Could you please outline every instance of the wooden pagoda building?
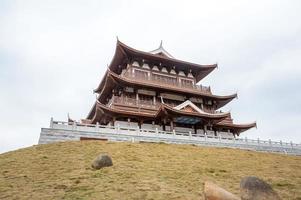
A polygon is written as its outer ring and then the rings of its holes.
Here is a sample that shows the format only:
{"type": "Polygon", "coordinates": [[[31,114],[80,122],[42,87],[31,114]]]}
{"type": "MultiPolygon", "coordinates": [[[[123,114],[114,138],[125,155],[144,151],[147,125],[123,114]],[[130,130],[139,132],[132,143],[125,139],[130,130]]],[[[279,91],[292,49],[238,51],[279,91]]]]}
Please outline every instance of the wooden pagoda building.
{"type": "Polygon", "coordinates": [[[82,120],[84,123],[109,125],[116,126],[116,125],[136,128],[153,129],[157,128],[164,131],[189,132],[196,134],[213,134],[211,135],[223,134],[223,136],[234,137],[244,131],[256,126],[256,123],[242,124],[234,124],[230,112],[225,112],[219,111],[222,107],[237,97],[237,94],[222,96],[212,94],[210,87],[203,86],[198,83],[218,66],[217,64],[207,65],[201,65],[183,61],[176,59],[167,52],[162,46],[162,41],[159,48],[153,51],[149,52],[140,51],[130,47],[117,40],[115,54],[102,80],[94,92],[98,94],[97,99],[86,119],[82,120]]]}

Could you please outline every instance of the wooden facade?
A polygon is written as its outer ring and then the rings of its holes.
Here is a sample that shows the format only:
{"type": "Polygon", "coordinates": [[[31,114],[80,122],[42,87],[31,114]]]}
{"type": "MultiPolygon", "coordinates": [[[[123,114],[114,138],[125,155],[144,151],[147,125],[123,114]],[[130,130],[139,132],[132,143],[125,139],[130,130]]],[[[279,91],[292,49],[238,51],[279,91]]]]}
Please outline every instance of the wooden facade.
{"type": "Polygon", "coordinates": [[[93,91],[98,94],[97,99],[84,122],[84,123],[117,125],[115,123],[136,127],[158,128],[162,130],[171,130],[192,131],[196,134],[223,132],[235,136],[248,129],[256,126],[256,123],[244,124],[234,124],[229,112],[223,112],[219,109],[238,96],[236,94],[221,96],[212,94],[210,87],[200,85],[199,82],[213,70],[217,67],[217,64],[207,65],[201,65],[178,60],[172,57],[162,46],[151,52],[145,52],[134,49],[118,41],[117,43],[114,57],[98,87],[93,91]]]}

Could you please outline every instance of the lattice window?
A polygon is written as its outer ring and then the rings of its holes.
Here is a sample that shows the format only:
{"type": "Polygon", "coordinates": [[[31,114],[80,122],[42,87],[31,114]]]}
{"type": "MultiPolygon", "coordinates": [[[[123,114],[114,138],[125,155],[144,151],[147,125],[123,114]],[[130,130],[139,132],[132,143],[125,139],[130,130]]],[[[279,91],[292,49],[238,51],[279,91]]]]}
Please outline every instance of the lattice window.
{"type": "Polygon", "coordinates": [[[181,80],[181,85],[184,86],[192,87],[193,85],[193,81],[192,80],[182,79],[181,80]]]}
{"type": "Polygon", "coordinates": [[[148,73],[150,73],[145,71],[135,69],[135,77],[140,79],[144,79],[145,80],[146,79],[147,81],[148,77],[148,73]]]}
{"type": "Polygon", "coordinates": [[[166,76],[157,74],[153,74],[153,79],[159,82],[164,83],[171,84],[175,85],[177,83],[177,79],[174,77],[166,76]]]}

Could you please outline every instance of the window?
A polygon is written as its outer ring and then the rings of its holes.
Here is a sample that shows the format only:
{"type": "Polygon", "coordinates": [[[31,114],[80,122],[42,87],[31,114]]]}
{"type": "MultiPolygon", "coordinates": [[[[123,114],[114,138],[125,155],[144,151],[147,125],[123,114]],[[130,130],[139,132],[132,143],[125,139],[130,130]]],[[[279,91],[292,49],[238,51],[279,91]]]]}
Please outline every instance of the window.
{"type": "Polygon", "coordinates": [[[149,72],[144,71],[135,69],[134,73],[135,71],[135,78],[144,79],[145,80],[146,79],[147,81],[149,72]]]}
{"type": "Polygon", "coordinates": [[[177,82],[177,79],[174,77],[167,76],[156,74],[154,73],[152,76],[154,80],[155,80],[162,83],[173,84],[174,86],[177,82]]]}
{"type": "Polygon", "coordinates": [[[181,85],[184,86],[192,87],[193,85],[193,81],[192,80],[182,79],[181,80],[181,85]]]}

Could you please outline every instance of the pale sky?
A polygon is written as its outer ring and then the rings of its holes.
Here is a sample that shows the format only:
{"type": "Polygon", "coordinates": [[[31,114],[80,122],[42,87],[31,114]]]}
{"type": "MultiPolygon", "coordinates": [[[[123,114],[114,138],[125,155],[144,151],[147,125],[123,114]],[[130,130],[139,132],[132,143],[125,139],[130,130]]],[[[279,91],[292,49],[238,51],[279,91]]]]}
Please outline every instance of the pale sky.
{"type": "Polygon", "coordinates": [[[280,1],[272,0],[184,1],[162,1],[157,0],[147,1],[61,1],[29,1],[0,0],[0,153],[37,144],[41,127],[49,127],[50,118],[66,121],[68,111],[73,119],[85,118],[95,100],[95,95],[92,91],[97,87],[114,54],[117,35],[123,43],[140,50],[149,51],[157,48],[162,39],[164,48],[176,58],[200,64],[218,63],[220,66],[199,83],[211,86],[213,93],[223,95],[238,92],[238,97],[221,110],[226,111],[231,110],[235,123],[245,123],[257,121],[258,129],[253,129],[243,133],[242,137],[290,141],[301,143],[300,123],[301,125],[301,1],[285,0],[280,1]]]}

